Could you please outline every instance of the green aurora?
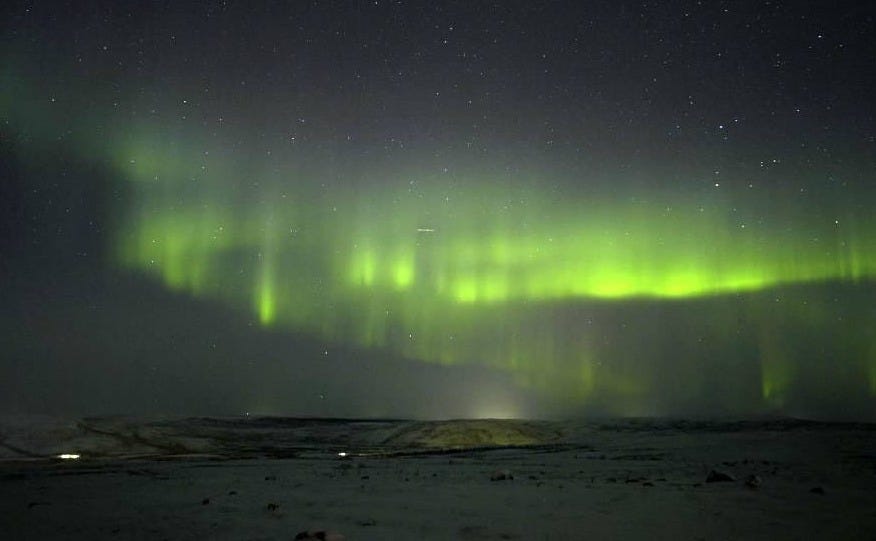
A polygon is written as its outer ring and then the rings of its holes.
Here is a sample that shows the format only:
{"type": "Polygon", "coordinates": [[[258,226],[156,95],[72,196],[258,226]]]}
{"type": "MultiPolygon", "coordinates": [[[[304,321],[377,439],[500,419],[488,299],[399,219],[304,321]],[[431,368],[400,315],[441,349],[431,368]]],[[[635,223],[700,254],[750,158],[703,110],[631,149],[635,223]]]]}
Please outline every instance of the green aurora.
{"type": "MultiPolygon", "coordinates": [[[[755,203],[723,192],[719,185],[694,197],[683,193],[650,195],[647,199],[618,193],[574,193],[553,182],[475,169],[469,174],[418,176],[415,169],[386,174],[363,190],[327,187],[319,182],[320,172],[277,164],[260,179],[208,152],[192,160],[155,139],[128,144],[113,155],[121,176],[132,184],[132,207],[121,219],[114,250],[119,265],[154,276],[171,289],[200,297],[220,299],[251,314],[261,325],[305,332],[334,343],[388,350],[416,360],[449,364],[477,362],[510,371],[520,383],[581,404],[595,399],[615,405],[608,409],[628,414],[647,410],[649,389],[660,376],[660,362],[647,369],[629,366],[634,353],[604,343],[604,332],[584,328],[580,314],[570,316],[568,306],[591,306],[596,312],[649,306],[689,306],[698,302],[725,303],[701,323],[689,322],[689,330],[731,352],[745,342],[724,312],[728,303],[747,323],[758,368],[759,396],[752,401],[779,408],[805,375],[798,363],[800,335],[834,332],[833,314],[817,312],[804,300],[775,314],[772,294],[778,289],[834,283],[862,284],[876,276],[876,223],[870,213],[849,214],[850,205],[801,208],[775,198],[769,219],[747,219],[743,209],[755,203]]],[[[876,382],[870,340],[853,334],[839,342],[824,337],[860,367],[847,380],[867,380],[871,396],[876,382]]]]}
{"type": "MultiPolygon", "coordinates": [[[[111,251],[113,266],[156,279],[171,290],[197,298],[217,300],[250,314],[265,329],[286,330],[353,347],[383,350],[412,360],[449,365],[478,363],[509,372],[518,383],[562,403],[618,414],[659,413],[655,395],[673,395],[680,404],[707,396],[720,411],[759,412],[793,404],[797,396],[831,397],[844,391],[871,401],[876,392],[876,319],[870,309],[847,309],[860,294],[872,296],[871,282],[876,276],[876,219],[866,206],[849,201],[794,199],[796,194],[753,188],[728,174],[691,189],[649,189],[665,183],[658,175],[601,173],[582,191],[551,170],[522,171],[484,163],[447,170],[405,162],[358,168],[336,153],[264,153],[164,126],[79,120],[82,125],[100,126],[104,137],[73,137],[75,153],[109,167],[125,195],[113,212],[111,251]],[[830,286],[841,286],[850,303],[839,303],[830,286]]],[[[53,148],[53,120],[33,107],[19,117],[32,160],[53,148]]]]}

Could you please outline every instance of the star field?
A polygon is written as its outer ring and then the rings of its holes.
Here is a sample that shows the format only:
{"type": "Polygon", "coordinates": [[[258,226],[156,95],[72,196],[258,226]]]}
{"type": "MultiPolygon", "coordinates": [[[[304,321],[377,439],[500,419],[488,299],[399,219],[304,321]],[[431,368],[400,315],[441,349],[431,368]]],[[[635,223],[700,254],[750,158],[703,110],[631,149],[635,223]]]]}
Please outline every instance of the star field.
{"type": "MultiPolygon", "coordinates": [[[[128,407],[186,409],[215,382],[238,408],[358,415],[451,415],[512,414],[799,413],[858,417],[871,411],[876,391],[876,314],[872,306],[876,268],[874,69],[874,10],[857,2],[671,2],[297,2],[292,4],[209,2],[196,6],[140,2],[89,7],[66,1],[8,6],[0,46],[0,141],[7,164],[2,246],[11,299],[0,335],[15,336],[13,361],[2,364],[9,382],[37,381],[38,399],[17,391],[10,400],[14,407],[73,407],[88,387],[57,368],[87,349],[118,368],[127,384],[153,390],[152,403],[128,407]],[[394,402],[369,393],[369,384],[426,389],[435,367],[494,386],[485,399],[394,402]],[[52,322],[68,315],[94,324],[70,346],[37,346],[38,341],[69,344],[69,335],[49,337],[24,315],[33,309],[52,322]],[[241,334],[227,354],[217,353],[214,339],[177,349],[175,332],[143,329],[145,314],[197,336],[241,334]],[[304,402],[258,388],[267,380],[310,389],[304,402]],[[105,319],[139,337],[130,343],[98,328],[105,319]],[[402,379],[382,363],[400,363],[412,371],[402,379]],[[338,391],[312,393],[312,380],[338,391]],[[46,390],[54,385],[73,389],[61,397],[46,390]]],[[[125,396],[110,394],[112,407],[127,408],[125,396]]]]}

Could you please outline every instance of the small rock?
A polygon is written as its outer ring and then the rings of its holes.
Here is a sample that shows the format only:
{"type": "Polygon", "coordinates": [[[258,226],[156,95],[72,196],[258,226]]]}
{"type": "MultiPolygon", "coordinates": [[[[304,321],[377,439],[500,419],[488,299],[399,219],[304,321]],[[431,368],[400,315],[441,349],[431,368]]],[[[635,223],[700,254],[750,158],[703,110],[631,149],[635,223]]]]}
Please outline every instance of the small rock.
{"type": "Polygon", "coordinates": [[[265,476],[264,479],[266,481],[274,481],[277,479],[276,476],[265,476]]]}
{"type": "Polygon", "coordinates": [[[360,521],[359,520],[358,525],[364,527],[369,527],[374,526],[378,523],[373,519],[368,519],[366,520],[360,521]]]}
{"type": "Polygon", "coordinates": [[[817,486],[810,489],[810,493],[823,495],[826,493],[825,492],[824,488],[820,486],[817,486]]]}
{"type": "Polygon", "coordinates": [[[509,470],[506,469],[502,470],[498,470],[493,473],[490,478],[491,481],[499,481],[512,480],[514,479],[513,475],[509,470]]]}
{"type": "Polygon", "coordinates": [[[715,470],[711,470],[707,476],[706,483],[723,482],[732,482],[736,480],[732,475],[722,472],[715,470]]]}
{"type": "Polygon", "coordinates": [[[228,495],[231,496],[237,495],[237,491],[233,490],[232,490],[228,492],[228,495]]]}
{"type": "Polygon", "coordinates": [[[206,505],[210,504],[210,500],[209,498],[205,498],[201,501],[201,505],[206,505]]]}
{"type": "Polygon", "coordinates": [[[756,489],[760,487],[762,483],[762,479],[756,475],[750,475],[746,478],[745,485],[752,489],[756,489]]]}
{"type": "Polygon", "coordinates": [[[653,487],[654,485],[652,482],[648,481],[645,482],[641,484],[643,485],[641,486],[646,487],[653,487]]]}
{"type": "Polygon", "coordinates": [[[279,508],[279,504],[271,502],[266,505],[266,509],[269,511],[273,512],[278,510],[279,508]]]}
{"type": "Polygon", "coordinates": [[[332,541],[342,541],[346,538],[338,532],[323,530],[306,530],[298,533],[294,538],[296,540],[302,540],[306,541],[309,540],[332,541]]]}

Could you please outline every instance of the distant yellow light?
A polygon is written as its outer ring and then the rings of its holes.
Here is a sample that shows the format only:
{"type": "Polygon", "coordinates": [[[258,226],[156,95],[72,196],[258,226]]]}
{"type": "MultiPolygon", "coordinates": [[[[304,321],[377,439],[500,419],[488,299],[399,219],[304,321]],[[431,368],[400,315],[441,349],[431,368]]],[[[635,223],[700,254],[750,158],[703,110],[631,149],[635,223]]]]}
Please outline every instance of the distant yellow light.
{"type": "Polygon", "coordinates": [[[75,454],[63,453],[65,454],[61,454],[57,455],[57,458],[65,460],[74,460],[79,459],[81,455],[79,454],[75,454]]]}

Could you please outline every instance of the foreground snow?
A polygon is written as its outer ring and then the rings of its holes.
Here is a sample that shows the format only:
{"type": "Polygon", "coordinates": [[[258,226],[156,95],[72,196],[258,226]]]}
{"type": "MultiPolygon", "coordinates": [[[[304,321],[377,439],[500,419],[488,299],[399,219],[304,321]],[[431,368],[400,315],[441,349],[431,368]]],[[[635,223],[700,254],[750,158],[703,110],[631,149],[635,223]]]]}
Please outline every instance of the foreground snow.
{"type": "Polygon", "coordinates": [[[876,526],[876,426],[808,423],[782,420],[735,422],[691,422],[660,420],[601,422],[456,421],[438,422],[311,420],[273,418],[152,420],[109,418],[77,420],[17,417],[0,419],[0,529],[4,539],[291,539],[307,529],[340,531],[348,539],[801,539],[806,538],[871,539],[876,526]],[[705,482],[713,470],[733,481],[705,482]],[[62,453],[80,455],[80,459],[53,459],[62,453]],[[751,475],[760,482],[754,489],[745,484],[751,475]]]}

